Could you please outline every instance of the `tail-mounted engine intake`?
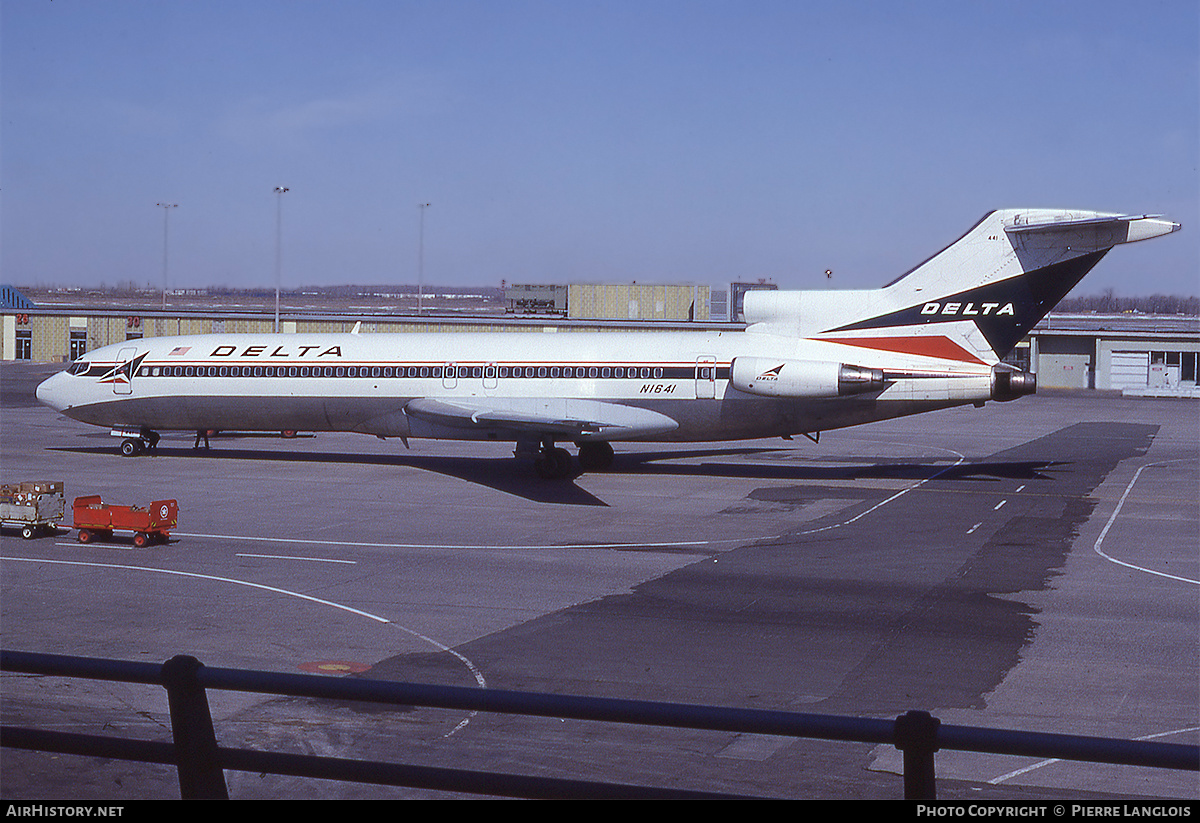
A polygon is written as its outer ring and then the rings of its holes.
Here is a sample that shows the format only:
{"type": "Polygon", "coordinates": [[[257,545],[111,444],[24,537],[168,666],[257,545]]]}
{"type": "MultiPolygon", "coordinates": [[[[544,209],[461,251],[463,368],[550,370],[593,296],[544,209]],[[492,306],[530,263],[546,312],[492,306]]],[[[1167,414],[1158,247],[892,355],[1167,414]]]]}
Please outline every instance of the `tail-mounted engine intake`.
{"type": "Polygon", "coordinates": [[[836,397],[883,390],[887,384],[882,370],[832,362],[779,359],[756,357],[739,357],[734,359],[731,368],[731,381],[737,390],[762,396],[808,398],[836,397]]]}
{"type": "Polygon", "coordinates": [[[998,366],[993,368],[992,374],[991,399],[998,401],[1010,401],[1036,392],[1036,375],[1031,373],[1006,369],[998,366]]]}

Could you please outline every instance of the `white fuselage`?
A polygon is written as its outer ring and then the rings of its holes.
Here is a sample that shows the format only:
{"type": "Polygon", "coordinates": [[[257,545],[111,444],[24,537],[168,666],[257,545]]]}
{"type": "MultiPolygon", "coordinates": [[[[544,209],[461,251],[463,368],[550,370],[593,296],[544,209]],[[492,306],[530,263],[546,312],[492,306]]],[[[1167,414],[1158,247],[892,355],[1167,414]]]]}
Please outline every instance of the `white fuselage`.
{"type": "Polygon", "coordinates": [[[990,398],[991,365],[861,349],[850,345],[733,330],[704,332],[628,332],[210,335],[132,340],[98,349],[38,387],[38,399],[68,416],[94,425],[156,430],[351,431],[383,436],[515,440],[528,436],[520,426],[455,423],[416,413],[412,401],[454,403],[493,410],[518,420],[532,414],[543,420],[598,418],[608,424],[566,439],[693,441],[741,439],[815,432],[990,398]],[[837,364],[854,363],[869,355],[872,366],[895,371],[882,390],[847,396],[769,397],[737,390],[729,379],[734,358],[774,358],[837,364]],[[896,375],[932,370],[941,376],[905,379],[896,375]]]}

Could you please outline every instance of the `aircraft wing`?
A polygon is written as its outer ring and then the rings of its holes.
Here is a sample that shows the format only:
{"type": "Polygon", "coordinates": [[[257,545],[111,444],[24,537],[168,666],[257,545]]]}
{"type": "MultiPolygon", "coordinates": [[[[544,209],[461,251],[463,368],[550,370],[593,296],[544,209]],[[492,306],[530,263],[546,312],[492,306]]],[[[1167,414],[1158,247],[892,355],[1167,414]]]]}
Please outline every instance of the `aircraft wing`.
{"type": "Polygon", "coordinates": [[[572,398],[485,398],[441,399],[417,398],[404,405],[404,412],[411,417],[436,425],[459,428],[497,429],[565,438],[586,439],[621,439],[666,433],[677,429],[678,423],[668,416],[649,410],[617,403],[572,398]]]}

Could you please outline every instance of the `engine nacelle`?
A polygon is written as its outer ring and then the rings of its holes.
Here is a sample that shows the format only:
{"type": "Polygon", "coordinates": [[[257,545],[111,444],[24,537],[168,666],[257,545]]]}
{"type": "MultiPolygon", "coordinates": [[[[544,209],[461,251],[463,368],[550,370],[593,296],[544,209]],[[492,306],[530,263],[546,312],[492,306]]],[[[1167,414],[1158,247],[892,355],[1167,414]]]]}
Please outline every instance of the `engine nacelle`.
{"type": "Polygon", "coordinates": [[[765,358],[761,357],[738,357],[733,360],[731,367],[731,381],[737,390],[761,396],[799,398],[831,398],[883,390],[887,385],[882,370],[832,362],[765,358]]]}
{"type": "Polygon", "coordinates": [[[991,399],[998,401],[1010,401],[1036,392],[1036,375],[1027,372],[1003,369],[995,366],[992,373],[991,399]]]}

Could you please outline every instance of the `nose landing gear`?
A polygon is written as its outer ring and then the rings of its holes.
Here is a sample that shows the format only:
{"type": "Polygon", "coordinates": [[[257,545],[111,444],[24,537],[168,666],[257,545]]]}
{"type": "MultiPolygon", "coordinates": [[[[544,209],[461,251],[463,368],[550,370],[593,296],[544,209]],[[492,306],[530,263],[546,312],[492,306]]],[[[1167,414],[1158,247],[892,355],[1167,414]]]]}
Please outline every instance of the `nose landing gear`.
{"type": "Polygon", "coordinates": [[[113,436],[123,438],[120,447],[121,454],[127,457],[132,457],[140,454],[147,450],[152,449],[158,444],[160,437],[159,433],[146,429],[115,428],[109,433],[113,436]]]}

